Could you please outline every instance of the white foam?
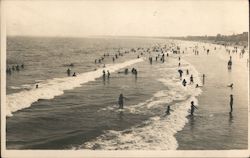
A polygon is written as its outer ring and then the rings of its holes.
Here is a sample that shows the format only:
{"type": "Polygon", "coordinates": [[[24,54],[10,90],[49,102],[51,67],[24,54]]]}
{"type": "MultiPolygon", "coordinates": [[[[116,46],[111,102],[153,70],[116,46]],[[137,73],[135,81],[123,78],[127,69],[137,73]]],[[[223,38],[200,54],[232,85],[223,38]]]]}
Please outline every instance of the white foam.
{"type": "Polygon", "coordinates": [[[10,86],[11,89],[23,89],[20,87],[14,86],[10,86]]]}
{"type": "MultiPolygon", "coordinates": [[[[188,120],[186,116],[189,115],[190,103],[192,101],[194,101],[196,106],[198,106],[198,101],[195,97],[199,95],[202,92],[200,88],[195,88],[194,84],[183,87],[180,80],[175,81],[175,76],[178,75],[176,66],[176,72],[168,73],[163,73],[162,78],[158,79],[161,82],[169,89],[167,90],[162,90],[155,93],[153,97],[143,102],[136,105],[127,105],[124,110],[128,112],[139,114],[141,113],[148,114],[154,112],[155,116],[152,117],[145,121],[141,124],[125,130],[121,131],[108,130],[102,135],[91,141],[87,142],[80,146],[73,149],[90,149],[113,150],[173,150],[177,149],[178,145],[175,135],[178,131],[182,130],[188,120]],[[167,105],[170,105],[172,110],[170,115],[165,115],[167,105]]],[[[195,68],[185,61],[188,67],[190,74],[193,74],[196,83],[200,84],[200,80],[198,76],[199,75],[195,68]]],[[[188,76],[184,76],[185,78],[190,77],[188,76]]]]}
{"type": "Polygon", "coordinates": [[[65,90],[69,90],[82,86],[80,85],[91,81],[93,81],[98,78],[102,76],[102,71],[105,70],[109,70],[110,73],[114,72],[120,69],[139,62],[142,62],[143,60],[141,57],[140,59],[136,59],[117,64],[107,65],[106,68],[101,68],[94,71],[78,74],[77,77],[56,78],[48,80],[44,81],[46,82],[39,83],[39,88],[34,88],[30,90],[25,90],[20,92],[7,95],[6,100],[6,115],[8,116],[12,116],[12,112],[14,112],[31,106],[31,104],[35,102],[39,99],[52,99],[56,96],[63,95],[65,90]]]}
{"type": "Polygon", "coordinates": [[[175,150],[178,146],[177,140],[175,139],[174,135],[183,128],[187,121],[188,121],[186,117],[188,114],[188,110],[190,105],[190,101],[198,101],[192,97],[184,102],[178,103],[175,105],[176,107],[172,113],[166,117],[162,116],[158,116],[152,117],[147,121],[144,122],[144,126],[140,126],[134,127],[128,130],[121,131],[117,131],[111,130],[107,131],[102,135],[98,137],[94,140],[86,143],[79,147],[78,149],[97,149],[110,150],[169,150],[175,150]]]}

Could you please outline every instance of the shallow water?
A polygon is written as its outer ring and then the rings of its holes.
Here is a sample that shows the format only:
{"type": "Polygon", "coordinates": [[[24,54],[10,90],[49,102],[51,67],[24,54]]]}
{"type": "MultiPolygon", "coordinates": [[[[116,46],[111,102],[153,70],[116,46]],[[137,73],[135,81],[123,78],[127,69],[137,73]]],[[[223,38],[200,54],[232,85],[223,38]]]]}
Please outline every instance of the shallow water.
{"type": "Polygon", "coordinates": [[[190,61],[197,69],[201,74],[206,74],[205,84],[202,88],[203,93],[198,97],[199,103],[199,109],[196,117],[191,118],[182,131],[177,134],[177,139],[180,143],[178,149],[183,150],[193,150],[197,149],[202,150],[218,150],[241,149],[248,149],[248,140],[247,138],[248,132],[248,77],[247,54],[242,58],[239,58],[239,53],[230,54],[225,53],[225,49],[223,46],[221,49],[213,50],[215,45],[207,45],[206,47],[212,50],[209,55],[202,53],[198,56],[192,56],[186,57],[186,60],[190,61]],[[234,94],[234,100],[233,113],[229,114],[230,108],[229,104],[230,98],[230,94],[234,94]],[[231,54],[233,61],[232,71],[227,69],[227,62],[231,54]],[[232,83],[234,84],[233,90],[226,86],[232,83]]]}

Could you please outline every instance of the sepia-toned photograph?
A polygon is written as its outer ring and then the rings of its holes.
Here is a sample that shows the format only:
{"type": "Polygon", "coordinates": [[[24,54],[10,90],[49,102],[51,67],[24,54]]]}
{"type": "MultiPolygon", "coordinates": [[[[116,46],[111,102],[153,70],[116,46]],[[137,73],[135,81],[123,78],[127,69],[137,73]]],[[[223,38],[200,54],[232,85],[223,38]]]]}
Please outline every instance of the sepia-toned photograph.
{"type": "Polygon", "coordinates": [[[124,157],[184,157],[188,156],[197,157],[249,157],[250,153],[248,144],[249,84],[249,2],[245,0],[138,0],[92,0],[1,0],[1,141],[2,157],[124,157]]]}

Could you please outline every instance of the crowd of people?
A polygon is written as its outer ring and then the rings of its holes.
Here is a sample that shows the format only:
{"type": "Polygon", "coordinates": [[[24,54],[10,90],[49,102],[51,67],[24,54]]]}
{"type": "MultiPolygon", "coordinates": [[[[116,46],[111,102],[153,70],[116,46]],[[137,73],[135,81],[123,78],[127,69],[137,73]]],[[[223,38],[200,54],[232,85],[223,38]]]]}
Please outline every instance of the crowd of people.
{"type": "MultiPolygon", "coordinates": [[[[196,86],[195,87],[195,88],[199,88],[204,86],[205,82],[206,75],[204,74],[202,74],[202,84],[204,85],[198,85],[200,84],[196,83],[195,82],[193,74],[190,74],[188,69],[184,70],[181,67],[181,58],[179,55],[178,60],[178,68],[179,66],[178,72],[180,80],[182,80],[182,85],[186,88],[187,84],[196,86]],[[184,71],[186,72],[186,78],[182,79],[184,71]],[[189,81],[186,80],[187,76],[189,76],[189,81]]],[[[150,52],[150,49],[149,49],[145,52],[149,52],[150,55],[152,50],[153,51],[156,52],[161,52],[155,56],[155,62],[157,62],[160,57],[160,60],[163,64],[165,61],[165,54],[167,54],[166,56],[168,57],[171,52],[174,54],[181,54],[180,47],[176,46],[178,47],[172,48],[174,47],[166,48],[166,46],[162,48],[157,47],[153,47],[153,48],[150,52]],[[168,52],[169,53],[164,53],[164,52],[168,52]]],[[[121,108],[121,110],[124,106],[124,98],[125,98],[122,93],[121,95],[120,93],[118,101],[119,108],[121,108]]],[[[193,116],[194,114],[195,109],[199,109],[194,105],[194,101],[191,101],[190,110],[190,115],[193,116]]],[[[230,99],[229,103],[230,107],[230,115],[233,111],[233,94],[230,94],[230,99]]],[[[195,56],[199,55],[198,45],[192,48],[195,56]]],[[[170,115],[170,111],[174,111],[171,109],[171,105],[169,105],[168,104],[167,109],[165,112],[166,115],[170,115]]],[[[232,67],[232,58],[230,55],[230,58],[228,62],[228,69],[230,70],[232,67]]],[[[208,56],[211,51],[210,49],[207,49],[203,46],[204,51],[208,56]]],[[[153,64],[153,57],[151,56],[149,56],[149,63],[152,64],[153,64]]],[[[245,52],[245,51],[246,50],[242,49],[240,56],[243,56],[245,52]]],[[[232,89],[233,87],[233,83],[227,86],[232,89]]],[[[237,47],[235,47],[233,52],[237,53],[237,47]]],[[[182,53],[184,54],[185,52],[183,49],[182,53]]],[[[215,50],[218,48],[214,47],[214,51],[215,50]]],[[[230,52],[230,50],[228,49],[226,50],[230,52]]],[[[141,57],[143,54],[144,53],[141,53],[141,57]]],[[[140,57],[138,54],[138,58],[140,57]]],[[[187,48],[184,49],[187,50],[187,48]]]]}
{"type": "MultiPolygon", "coordinates": [[[[181,51],[180,47],[174,43],[171,43],[171,45],[167,47],[167,45],[162,46],[164,47],[156,46],[155,46],[151,48],[133,48],[129,50],[125,50],[125,51],[120,49],[115,53],[113,55],[108,53],[104,53],[100,58],[94,60],[95,65],[96,64],[103,64],[103,69],[105,66],[105,59],[107,58],[111,58],[111,61],[114,62],[120,58],[121,58],[127,54],[132,53],[134,53],[139,58],[143,57],[148,56],[149,62],[152,66],[153,62],[153,58],[156,63],[158,62],[163,63],[166,61],[166,57],[169,57],[169,53],[172,53],[174,55],[178,55],[178,69],[177,71],[179,75],[180,81],[181,79],[181,83],[185,88],[188,84],[193,86],[194,84],[195,88],[204,87],[205,81],[206,74],[202,74],[202,83],[203,85],[199,85],[199,84],[195,82],[193,74],[190,74],[189,70],[181,66],[181,51]],[[185,72],[185,77],[183,80],[183,74],[185,70],[186,74],[185,72]],[[156,53],[153,57],[152,52],[156,53]],[[189,81],[187,81],[187,78],[189,78],[189,81]]],[[[6,69],[7,74],[10,74],[15,71],[19,71],[25,68],[23,64],[19,65],[21,66],[17,65],[8,66],[7,71],[6,69]]],[[[120,93],[118,101],[119,109],[123,109],[124,105],[124,98],[125,98],[122,93],[120,93]]],[[[103,80],[108,79],[110,79],[111,75],[109,71],[110,70],[103,70],[102,74],[103,80]]],[[[191,101],[190,111],[190,115],[193,116],[195,109],[199,109],[194,105],[194,101],[191,101]]],[[[199,55],[198,45],[193,46],[195,47],[189,47],[192,48],[195,56],[199,55]]],[[[232,113],[233,109],[233,96],[231,93],[230,98],[230,113],[232,113]]],[[[227,65],[229,70],[232,69],[232,57],[231,55],[227,65]]],[[[132,68],[131,73],[137,78],[138,71],[136,68],[132,68]]],[[[122,73],[127,74],[131,71],[127,68],[126,67],[124,71],[120,71],[117,73],[122,73]]],[[[165,113],[170,116],[170,111],[174,111],[172,110],[171,109],[169,104],[165,113]]],[[[204,51],[208,56],[211,51],[203,46],[204,51]]],[[[67,75],[71,77],[71,70],[69,67],[67,70],[67,75]]],[[[238,49],[237,47],[234,47],[232,53],[237,53],[238,49]]],[[[240,53],[240,57],[244,55],[245,51],[243,48],[240,53]]],[[[73,72],[72,78],[73,77],[77,77],[76,72],[73,72]]],[[[231,49],[226,49],[226,52],[231,53],[231,49]]],[[[187,49],[187,47],[186,46],[185,51],[183,50],[182,49],[182,53],[183,55],[187,49]]],[[[233,83],[227,86],[233,88],[233,83]]],[[[75,64],[71,64],[67,66],[73,67],[74,65],[75,64]]],[[[214,51],[218,48],[214,47],[214,51]]],[[[37,83],[36,88],[38,88],[38,84],[37,83]]]]}
{"type": "Polygon", "coordinates": [[[19,71],[24,69],[24,64],[18,65],[19,64],[15,65],[8,65],[6,69],[6,73],[9,75],[10,75],[15,72],[19,72],[19,71]]]}

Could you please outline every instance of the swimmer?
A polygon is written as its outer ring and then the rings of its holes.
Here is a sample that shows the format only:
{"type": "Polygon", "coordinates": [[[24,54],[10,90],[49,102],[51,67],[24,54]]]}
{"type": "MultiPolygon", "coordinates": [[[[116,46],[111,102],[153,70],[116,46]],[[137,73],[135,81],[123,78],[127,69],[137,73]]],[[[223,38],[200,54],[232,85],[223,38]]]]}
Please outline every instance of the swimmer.
{"type": "Polygon", "coordinates": [[[76,73],[74,72],[72,76],[75,77],[76,77],[76,73]]]}
{"type": "Polygon", "coordinates": [[[233,83],[229,84],[228,87],[230,87],[232,90],[233,86],[233,83]]]}
{"type": "Polygon", "coordinates": [[[196,88],[203,87],[201,86],[197,84],[196,83],[196,88]]]}
{"type": "Polygon", "coordinates": [[[36,84],[36,88],[38,88],[38,84],[36,84]]]}

